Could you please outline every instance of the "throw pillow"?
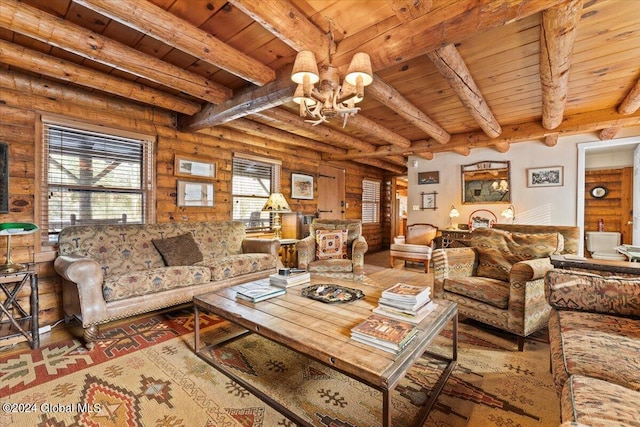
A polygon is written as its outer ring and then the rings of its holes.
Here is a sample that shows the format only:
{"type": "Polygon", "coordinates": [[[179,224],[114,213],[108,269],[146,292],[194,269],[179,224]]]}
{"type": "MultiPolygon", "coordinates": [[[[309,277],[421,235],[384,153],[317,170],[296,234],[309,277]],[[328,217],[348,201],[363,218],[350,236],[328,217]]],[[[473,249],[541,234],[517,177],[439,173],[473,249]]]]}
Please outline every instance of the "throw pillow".
{"type": "Polygon", "coordinates": [[[347,242],[348,232],[347,228],[342,230],[316,230],[316,258],[320,260],[333,259],[344,259],[348,258],[347,249],[347,242]]]}
{"type": "Polygon", "coordinates": [[[478,265],[476,273],[477,276],[490,278],[508,282],[509,280],[509,276],[513,263],[517,262],[507,253],[494,248],[480,247],[474,247],[478,255],[478,265]]]}
{"type": "Polygon", "coordinates": [[[191,233],[187,233],[178,236],[161,239],[152,239],[152,242],[162,257],[167,266],[173,266],[192,265],[203,260],[203,256],[191,233]]]}

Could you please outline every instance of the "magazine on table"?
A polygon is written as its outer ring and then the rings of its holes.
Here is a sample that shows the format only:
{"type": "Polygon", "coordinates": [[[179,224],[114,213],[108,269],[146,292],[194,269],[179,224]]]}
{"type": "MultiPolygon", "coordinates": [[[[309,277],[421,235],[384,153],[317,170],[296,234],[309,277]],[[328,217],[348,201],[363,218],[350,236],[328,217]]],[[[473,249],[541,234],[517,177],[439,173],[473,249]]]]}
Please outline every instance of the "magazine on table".
{"type": "Polygon", "coordinates": [[[271,286],[284,287],[289,287],[310,282],[310,273],[305,271],[305,272],[296,273],[292,273],[288,275],[274,274],[269,276],[271,286]]]}
{"type": "Polygon", "coordinates": [[[286,294],[286,288],[271,286],[268,279],[266,279],[239,286],[234,288],[236,291],[236,297],[245,300],[255,303],[261,301],[281,295],[286,294]]]}
{"type": "Polygon", "coordinates": [[[372,310],[374,313],[400,320],[404,320],[413,324],[418,324],[428,316],[437,306],[433,301],[429,301],[417,310],[413,311],[400,309],[382,304],[380,304],[372,310]]]}
{"type": "Polygon", "coordinates": [[[355,340],[393,353],[397,353],[401,351],[408,345],[418,332],[417,328],[411,323],[376,314],[372,314],[366,319],[351,330],[351,338],[355,340]]]}
{"type": "Polygon", "coordinates": [[[382,292],[381,296],[381,300],[387,302],[391,305],[405,307],[417,307],[421,306],[430,300],[431,288],[427,286],[425,287],[416,286],[403,283],[396,283],[396,284],[382,292]]]}

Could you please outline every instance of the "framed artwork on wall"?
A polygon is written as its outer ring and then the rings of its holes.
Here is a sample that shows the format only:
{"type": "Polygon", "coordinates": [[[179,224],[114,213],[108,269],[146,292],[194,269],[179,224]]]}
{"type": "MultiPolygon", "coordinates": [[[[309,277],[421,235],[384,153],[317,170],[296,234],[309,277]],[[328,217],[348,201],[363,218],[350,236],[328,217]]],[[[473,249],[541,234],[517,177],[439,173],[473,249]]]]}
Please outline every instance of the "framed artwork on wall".
{"type": "Polygon", "coordinates": [[[214,207],[214,187],[213,183],[178,180],[177,183],[177,206],[182,207],[214,207]]]}
{"type": "Polygon", "coordinates": [[[425,184],[435,184],[439,183],[439,171],[430,171],[428,172],[419,172],[418,175],[418,184],[422,185],[425,184]]]}
{"type": "Polygon", "coordinates": [[[296,199],[305,199],[312,200],[314,197],[314,180],[313,176],[304,174],[296,173],[291,173],[291,198],[296,199]]]}
{"type": "Polygon", "coordinates": [[[9,181],[8,158],[8,153],[9,151],[8,144],[0,143],[0,213],[9,213],[9,181]]]}
{"type": "Polygon", "coordinates": [[[527,187],[532,187],[563,186],[564,182],[563,171],[563,166],[555,166],[551,167],[547,167],[531,168],[527,169],[527,187]]]}
{"type": "Polygon", "coordinates": [[[174,175],[177,176],[211,178],[216,178],[216,165],[215,161],[203,159],[192,158],[176,155],[174,163],[174,175]]]}
{"type": "Polygon", "coordinates": [[[431,192],[427,193],[423,192],[422,194],[421,192],[421,209],[424,210],[430,209],[435,210],[437,209],[436,200],[436,198],[437,192],[431,192]]]}

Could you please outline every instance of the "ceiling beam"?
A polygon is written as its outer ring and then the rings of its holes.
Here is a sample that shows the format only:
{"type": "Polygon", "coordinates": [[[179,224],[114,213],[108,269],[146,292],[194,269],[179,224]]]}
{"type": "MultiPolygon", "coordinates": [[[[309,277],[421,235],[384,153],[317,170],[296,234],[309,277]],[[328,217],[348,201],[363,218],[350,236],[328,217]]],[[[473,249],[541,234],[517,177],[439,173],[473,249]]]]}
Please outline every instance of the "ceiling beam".
{"type": "Polygon", "coordinates": [[[433,0],[386,0],[389,7],[393,10],[400,21],[404,23],[409,22],[426,14],[429,13],[433,5],[433,0]]]}
{"type": "Polygon", "coordinates": [[[276,72],[271,68],[226,44],[210,34],[181,19],[150,2],[144,1],[83,0],[73,0],[75,2],[121,23],[142,33],[189,54],[196,58],[225,70],[241,78],[257,85],[262,86],[276,78],[276,72]]]}
{"type": "Polygon", "coordinates": [[[259,88],[249,89],[218,105],[209,104],[200,112],[192,116],[180,116],[178,125],[182,131],[197,131],[208,127],[217,126],[263,110],[279,106],[291,100],[297,84],[291,82],[290,73],[291,67],[285,67],[284,71],[279,73],[277,79],[259,88]]]}
{"type": "Polygon", "coordinates": [[[2,62],[31,72],[38,73],[54,78],[131,99],[147,104],[186,114],[194,114],[201,109],[200,105],[182,98],[168,94],[159,90],[141,85],[133,82],[87,68],[65,60],[57,58],[1,40],[0,41],[0,57],[2,62]]]}
{"type": "Polygon", "coordinates": [[[559,137],[558,133],[554,133],[552,134],[546,135],[544,138],[544,144],[549,147],[553,147],[557,145],[559,137]]]}
{"type": "Polygon", "coordinates": [[[613,126],[601,130],[599,134],[599,139],[602,140],[612,140],[621,129],[621,127],[619,126],[613,126]]]}
{"type": "Polygon", "coordinates": [[[354,127],[361,131],[394,145],[400,147],[410,147],[411,141],[368,118],[359,113],[354,116],[349,118],[347,125],[350,127],[354,127]]]}
{"type": "Polygon", "coordinates": [[[640,79],[637,80],[635,85],[632,89],[627,95],[617,110],[622,114],[632,114],[640,108],[640,79]]]}
{"type": "Polygon", "coordinates": [[[499,136],[502,131],[501,127],[485,100],[480,90],[477,86],[466,65],[460,54],[453,44],[449,44],[426,54],[430,59],[451,87],[470,114],[484,131],[489,136],[494,138],[499,136]]]}
{"type": "Polygon", "coordinates": [[[1,0],[0,5],[0,27],[28,36],[45,43],[101,63],[189,94],[195,97],[214,103],[220,103],[232,97],[232,91],[228,88],[194,73],[190,72],[86,29],[15,0],[1,0]]]}
{"type": "Polygon", "coordinates": [[[582,8],[582,0],[569,0],[559,5],[543,11],[540,42],[541,46],[540,53],[540,76],[542,88],[542,124],[547,129],[555,129],[562,121],[568,94],[568,86],[572,51],[577,32],[577,25],[580,19],[582,8]]]}

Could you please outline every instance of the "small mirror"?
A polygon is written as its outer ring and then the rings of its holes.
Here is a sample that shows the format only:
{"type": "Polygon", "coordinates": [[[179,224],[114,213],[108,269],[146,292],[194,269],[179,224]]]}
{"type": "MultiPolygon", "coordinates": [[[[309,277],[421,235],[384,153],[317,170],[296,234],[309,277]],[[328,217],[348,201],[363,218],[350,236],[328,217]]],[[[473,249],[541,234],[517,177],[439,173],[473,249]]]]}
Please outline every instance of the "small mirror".
{"type": "Polygon", "coordinates": [[[468,204],[501,203],[511,202],[510,185],[510,162],[483,161],[467,165],[462,165],[462,204],[468,204]]]}

